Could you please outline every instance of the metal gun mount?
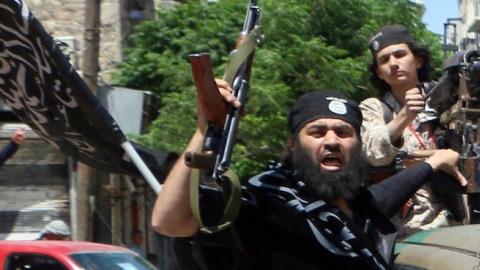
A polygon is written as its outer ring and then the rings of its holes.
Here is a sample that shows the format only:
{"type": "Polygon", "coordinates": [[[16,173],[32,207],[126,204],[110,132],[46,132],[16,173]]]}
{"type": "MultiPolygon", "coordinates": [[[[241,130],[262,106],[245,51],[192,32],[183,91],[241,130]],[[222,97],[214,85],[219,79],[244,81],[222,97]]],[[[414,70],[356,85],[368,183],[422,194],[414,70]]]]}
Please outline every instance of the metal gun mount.
{"type": "Polygon", "coordinates": [[[480,50],[469,50],[460,52],[446,59],[443,65],[443,74],[437,83],[430,84],[426,84],[424,91],[427,98],[427,102],[430,107],[436,109],[440,117],[440,123],[445,129],[444,139],[445,145],[459,152],[461,156],[460,169],[468,181],[467,193],[462,196],[465,208],[466,218],[470,223],[480,223],[480,216],[477,212],[480,208],[480,89],[480,50]]]}
{"type": "Polygon", "coordinates": [[[469,50],[460,52],[446,59],[443,64],[443,69],[444,73],[437,83],[431,83],[426,85],[425,92],[428,98],[428,104],[440,114],[450,109],[455,104],[460,102],[459,107],[468,110],[465,112],[479,113],[480,111],[475,111],[476,107],[480,107],[480,102],[477,102],[480,94],[480,50],[469,50]]]}
{"type": "Polygon", "coordinates": [[[436,110],[440,116],[440,122],[447,130],[445,139],[448,147],[452,148],[461,153],[462,158],[480,157],[480,131],[478,127],[480,126],[480,50],[469,50],[460,52],[446,59],[443,66],[444,73],[437,83],[427,84],[424,89],[427,99],[428,105],[436,110]]]}

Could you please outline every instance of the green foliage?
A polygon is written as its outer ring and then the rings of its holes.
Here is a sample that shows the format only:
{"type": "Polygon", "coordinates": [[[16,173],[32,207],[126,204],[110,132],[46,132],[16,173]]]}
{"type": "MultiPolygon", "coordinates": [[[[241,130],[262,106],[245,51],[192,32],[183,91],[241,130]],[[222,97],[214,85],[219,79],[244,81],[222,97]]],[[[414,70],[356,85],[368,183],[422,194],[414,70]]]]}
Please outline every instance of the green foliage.
{"type": "MultiPolygon", "coordinates": [[[[284,153],[289,134],[286,128],[286,117],[289,108],[298,96],[312,89],[340,89],[353,98],[359,100],[377,93],[368,85],[366,67],[371,57],[367,47],[369,37],[384,24],[400,23],[409,27],[419,42],[428,45],[432,50],[436,66],[440,65],[442,57],[438,37],[427,30],[421,20],[423,6],[404,0],[257,0],[263,11],[262,28],[265,38],[256,51],[246,112],[240,124],[234,156],[234,168],[241,176],[257,171],[270,159],[277,159],[284,153]]],[[[171,10],[158,11],[158,20],[147,21],[137,26],[131,41],[133,46],[126,51],[126,60],[120,66],[114,78],[116,83],[135,88],[151,90],[158,96],[160,105],[159,116],[150,127],[148,133],[140,138],[141,142],[158,149],[181,152],[196,127],[195,94],[188,58],[189,53],[208,51],[211,55],[215,75],[220,78],[228,59],[229,51],[234,48],[237,35],[242,27],[247,0],[219,0],[216,4],[201,5],[199,1],[189,0],[171,10]]]]}

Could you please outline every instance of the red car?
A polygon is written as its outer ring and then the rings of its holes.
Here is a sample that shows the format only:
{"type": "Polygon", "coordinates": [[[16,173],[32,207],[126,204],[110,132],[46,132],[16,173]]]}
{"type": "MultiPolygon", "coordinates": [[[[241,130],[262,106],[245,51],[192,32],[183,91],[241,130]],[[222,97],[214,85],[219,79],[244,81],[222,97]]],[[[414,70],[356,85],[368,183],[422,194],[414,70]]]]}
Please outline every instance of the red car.
{"type": "Polygon", "coordinates": [[[154,270],[158,269],[135,253],[125,248],[111,245],[87,242],[65,241],[13,241],[5,240],[0,242],[0,269],[9,270],[110,270],[154,270]]]}

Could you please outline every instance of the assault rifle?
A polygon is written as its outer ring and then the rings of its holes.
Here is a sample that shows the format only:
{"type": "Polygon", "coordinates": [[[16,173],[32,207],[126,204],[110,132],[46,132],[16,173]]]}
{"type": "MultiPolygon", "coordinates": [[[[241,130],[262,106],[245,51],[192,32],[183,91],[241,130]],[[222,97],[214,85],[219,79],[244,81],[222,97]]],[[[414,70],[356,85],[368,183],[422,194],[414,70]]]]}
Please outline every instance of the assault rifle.
{"type": "Polygon", "coordinates": [[[219,93],[212,71],[209,53],[190,54],[190,59],[200,107],[207,117],[208,125],[201,153],[189,152],[185,153],[185,163],[193,169],[190,190],[190,198],[192,211],[198,222],[202,231],[212,233],[226,228],[237,216],[240,205],[240,180],[230,171],[231,158],[239,121],[247,96],[251,69],[253,62],[254,50],[261,38],[260,29],[260,22],[261,12],[256,0],[250,0],[247,10],[242,31],[237,41],[236,48],[231,54],[230,61],[226,69],[223,79],[232,85],[236,98],[242,103],[242,108],[236,108],[227,104],[219,93]],[[200,212],[198,190],[200,182],[213,188],[219,189],[224,197],[224,214],[217,226],[205,226],[202,221],[200,212]]]}

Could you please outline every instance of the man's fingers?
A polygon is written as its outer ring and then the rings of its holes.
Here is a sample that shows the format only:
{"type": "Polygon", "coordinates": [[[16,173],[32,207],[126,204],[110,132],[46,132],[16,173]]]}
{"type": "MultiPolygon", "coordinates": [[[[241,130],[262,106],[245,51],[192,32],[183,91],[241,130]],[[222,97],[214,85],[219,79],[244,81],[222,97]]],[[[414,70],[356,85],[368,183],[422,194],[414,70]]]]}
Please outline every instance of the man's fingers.
{"type": "Polygon", "coordinates": [[[227,90],[219,88],[219,91],[220,93],[223,97],[226,102],[231,104],[235,107],[237,108],[240,107],[241,104],[240,103],[237,99],[232,93],[227,90]]]}
{"type": "Polygon", "coordinates": [[[406,95],[405,100],[410,101],[410,100],[413,101],[417,100],[418,101],[425,100],[424,96],[417,94],[413,95],[407,96],[406,95]]]}
{"type": "Polygon", "coordinates": [[[227,82],[223,80],[217,79],[215,79],[218,88],[220,93],[225,100],[227,102],[231,104],[235,107],[237,108],[241,106],[241,104],[234,95],[233,92],[233,90],[227,82]]]}
{"type": "Polygon", "coordinates": [[[417,107],[419,107],[424,108],[425,106],[425,101],[421,100],[410,100],[405,103],[408,108],[417,107]]]}
{"type": "Polygon", "coordinates": [[[217,85],[218,88],[222,89],[222,88],[232,93],[233,91],[233,90],[228,82],[224,80],[220,79],[215,79],[215,81],[217,85]]]}
{"type": "Polygon", "coordinates": [[[468,182],[466,179],[463,175],[458,168],[458,167],[454,166],[456,167],[449,167],[449,169],[447,170],[443,170],[453,176],[457,180],[460,185],[461,186],[463,187],[467,186],[468,182]]]}
{"type": "Polygon", "coordinates": [[[424,97],[421,90],[418,88],[413,88],[408,90],[407,90],[405,94],[406,99],[407,98],[413,96],[421,97],[424,98],[424,97]]]}
{"type": "Polygon", "coordinates": [[[410,111],[415,110],[415,111],[422,110],[422,112],[425,108],[425,105],[424,104],[422,105],[408,105],[408,110],[412,110],[410,111]]]}
{"type": "Polygon", "coordinates": [[[461,186],[463,187],[467,186],[468,183],[466,179],[463,175],[456,166],[454,169],[454,171],[455,175],[454,175],[461,186]]]}
{"type": "Polygon", "coordinates": [[[412,106],[423,106],[425,105],[425,101],[423,100],[408,100],[406,103],[407,105],[412,106]]]}

